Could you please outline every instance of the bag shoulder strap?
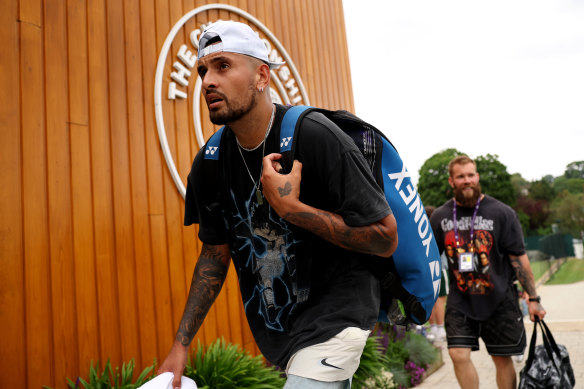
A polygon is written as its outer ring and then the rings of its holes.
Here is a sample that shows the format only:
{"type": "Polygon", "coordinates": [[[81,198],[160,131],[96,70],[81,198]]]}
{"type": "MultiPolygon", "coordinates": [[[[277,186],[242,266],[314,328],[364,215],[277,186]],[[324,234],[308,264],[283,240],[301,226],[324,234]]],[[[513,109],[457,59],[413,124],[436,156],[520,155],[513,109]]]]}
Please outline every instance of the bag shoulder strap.
{"type": "Polygon", "coordinates": [[[209,186],[215,193],[214,199],[223,199],[225,191],[224,190],[226,185],[220,158],[221,154],[220,149],[224,133],[225,126],[223,126],[217,131],[211,135],[204,147],[205,149],[203,159],[203,173],[206,181],[209,186]]]}
{"type": "Polygon", "coordinates": [[[296,145],[296,133],[302,119],[306,114],[316,108],[309,106],[292,106],[285,112],[280,129],[280,154],[282,155],[281,164],[285,173],[290,172],[293,164],[296,145]]]}
{"type": "Polygon", "coordinates": [[[304,115],[315,108],[310,106],[291,106],[285,113],[282,122],[280,132],[280,153],[285,152],[293,150],[293,146],[295,138],[296,129],[300,122],[300,116],[304,115]]]}
{"type": "Polygon", "coordinates": [[[225,126],[223,126],[211,136],[205,145],[205,150],[204,159],[211,160],[219,160],[220,151],[220,147],[222,136],[225,126]]]}

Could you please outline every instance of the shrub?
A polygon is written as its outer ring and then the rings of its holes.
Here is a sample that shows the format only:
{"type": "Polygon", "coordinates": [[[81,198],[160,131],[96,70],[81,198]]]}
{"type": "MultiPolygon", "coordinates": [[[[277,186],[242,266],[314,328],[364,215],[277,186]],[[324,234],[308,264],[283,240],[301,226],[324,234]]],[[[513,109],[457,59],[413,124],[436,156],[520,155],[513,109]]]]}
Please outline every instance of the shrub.
{"type": "Polygon", "coordinates": [[[374,388],[385,389],[390,389],[394,387],[391,374],[387,369],[389,361],[383,351],[380,338],[376,336],[370,336],[367,340],[361,358],[359,367],[353,376],[352,387],[358,389],[374,388]]]}
{"type": "Polygon", "coordinates": [[[199,343],[189,359],[185,368],[184,375],[192,379],[196,382],[199,389],[216,389],[247,388],[260,389],[283,388],[285,381],[274,367],[268,367],[264,362],[262,356],[253,357],[247,352],[242,351],[235,345],[226,342],[222,339],[218,339],[206,349],[199,343]]]}
{"type": "Polygon", "coordinates": [[[411,332],[409,332],[406,336],[404,347],[407,352],[409,360],[422,367],[426,367],[435,362],[438,358],[438,354],[439,350],[430,343],[423,335],[411,332]]]}
{"type": "Polygon", "coordinates": [[[439,350],[432,345],[423,335],[410,331],[406,331],[406,327],[384,324],[380,324],[374,333],[375,339],[379,341],[384,351],[387,362],[387,368],[393,376],[391,381],[399,388],[406,388],[418,385],[421,381],[426,368],[438,359],[439,350]]]}
{"type": "MultiPolygon", "coordinates": [[[[98,361],[95,367],[92,360],[87,381],[80,377],[77,377],[75,382],[67,378],[69,388],[74,389],[80,388],[91,389],[100,389],[104,388],[111,389],[135,389],[141,386],[148,381],[153,378],[155,362],[150,366],[146,367],[133,383],[133,373],[135,366],[134,358],[127,363],[123,363],[122,368],[116,366],[113,370],[109,359],[108,359],[101,373],[98,361]]],[[[46,389],[50,389],[48,386],[42,386],[46,389]]]]}

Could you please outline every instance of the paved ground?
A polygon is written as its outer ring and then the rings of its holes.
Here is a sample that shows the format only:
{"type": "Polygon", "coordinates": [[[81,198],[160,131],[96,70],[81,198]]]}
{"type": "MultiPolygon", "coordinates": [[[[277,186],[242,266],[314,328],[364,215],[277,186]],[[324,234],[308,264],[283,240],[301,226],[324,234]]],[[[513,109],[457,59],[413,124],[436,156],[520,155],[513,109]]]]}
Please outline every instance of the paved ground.
{"type": "MultiPolygon", "coordinates": [[[[557,285],[546,285],[539,287],[538,291],[542,298],[542,304],[547,311],[547,315],[545,320],[553,334],[556,342],[565,345],[570,353],[570,357],[576,378],[576,388],[584,388],[584,282],[574,283],[575,284],[557,285]]],[[[459,387],[445,344],[441,344],[444,365],[432,374],[420,385],[415,388],[454,389],[459,387]]],[[[472,353],[471,357],[479,375],[480,389],[497,389],[494,364],[481,341],[481,350],[472,353]]],[[[527,339],[526,358],[533,327],[531,321],[527,317],[526,322],[527,339]]],[[[515,364],[517,375],[524,365],[524,361],[515,364]]],[[[542,338],[538,335],[538,345],[542,338]]]]}

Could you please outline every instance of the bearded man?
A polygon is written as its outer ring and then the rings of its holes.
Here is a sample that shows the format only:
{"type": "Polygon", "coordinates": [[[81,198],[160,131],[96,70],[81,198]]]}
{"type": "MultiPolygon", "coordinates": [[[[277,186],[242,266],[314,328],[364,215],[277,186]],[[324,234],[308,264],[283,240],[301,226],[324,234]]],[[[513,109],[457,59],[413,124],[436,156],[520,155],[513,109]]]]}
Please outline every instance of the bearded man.
{"type": "Polygon", "coordinates": [[[449,182],[455,196],[433,212],[430,221],[440,251],[443,252],[447,244],[455,243],[454,260],[448,262],[451,284],[447,300],[445,323],[448,347],[457,379],[461,388],[478,389],[479,385],[478,375],[470,357],[470,352],[479,349],[478,337],[482,338],[496,366],[496,380],[499,388],[517,388],[516,375],[511,355],[523,355],[526,344],[526,336],[514,280],[518,280],[529,295],[529,314],[532,321],[537,317],[543,319],[546,313],[536,292],[534,278],[525,249],[523,234],[516,213],[508,206],[494,198],[482,193],[475,162],[467,155],[455,157],[449,164],[449,182]],[[481,253],[487,257],[488,269],[478,265],[479,247],[475,247],[478,235],[493,243],[480,248],[481,253]],[[477,280],[488,287],[474,288],[464,287],[469,280],[477,280]]]}

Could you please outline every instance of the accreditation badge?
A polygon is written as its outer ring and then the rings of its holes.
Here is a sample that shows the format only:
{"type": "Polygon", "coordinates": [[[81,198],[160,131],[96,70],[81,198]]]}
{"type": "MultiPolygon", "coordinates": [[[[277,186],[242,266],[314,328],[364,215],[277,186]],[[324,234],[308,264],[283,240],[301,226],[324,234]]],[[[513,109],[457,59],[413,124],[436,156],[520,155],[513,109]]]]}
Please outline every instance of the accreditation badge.
{"type": "Polygon", "coordinates": [[[474,265],[475,262],[473,256],[474,258],[474,253],[469,252],[459,253],[459,271],[462,272],[472,272],[475,270],[474,265]]]}

